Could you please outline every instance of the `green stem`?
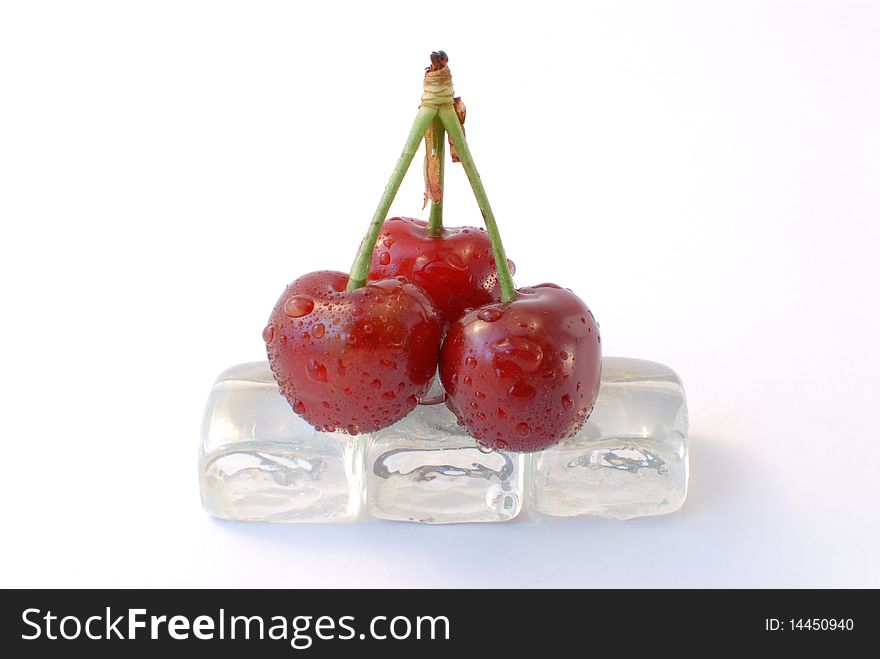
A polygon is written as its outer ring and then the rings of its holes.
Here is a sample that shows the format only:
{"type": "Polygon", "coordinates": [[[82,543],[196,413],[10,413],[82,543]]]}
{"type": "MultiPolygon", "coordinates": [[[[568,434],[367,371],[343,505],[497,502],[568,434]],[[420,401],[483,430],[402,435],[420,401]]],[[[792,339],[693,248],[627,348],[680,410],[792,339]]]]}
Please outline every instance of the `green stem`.
{"type": "Polygon", "coordinates": [[[460,122],[454,109],[451,105],[442,107],[439,111],[438,115],[449,135],[468,178],[480,209],[490,239],[501,288],[501,302],[506,303],[513,301],[517,298],[516,289],[512,278],[499,231],[487,196],[466,141],[460,122]]]}
{"type": "Polygon", "coordinates": [[[434,138],[435,142],[433,146],[435,152],[440,161],[440,181],[441,197],[440,201],[431,204],[428,226],[429,234],[436,236],[440,236],[443,226],[442,218],[443,214],[443,202],[442,193],[444,189],[445,157],[445,145],[446,137],[442,122],[441,122],[438,116],[434,121],[434,138]]]}
{"type": "Polygon", "coordinates": [[[347,290],[354,290],[365,285],[369,270],[373,249],[390,207],[399,189],[403,179],[413,159],[428,128],[437,114],[436,108],[429,108],[421,107],[419,111],[410,132],[403,150],[396,164],[351,268],[348,282],[347,290]]]}

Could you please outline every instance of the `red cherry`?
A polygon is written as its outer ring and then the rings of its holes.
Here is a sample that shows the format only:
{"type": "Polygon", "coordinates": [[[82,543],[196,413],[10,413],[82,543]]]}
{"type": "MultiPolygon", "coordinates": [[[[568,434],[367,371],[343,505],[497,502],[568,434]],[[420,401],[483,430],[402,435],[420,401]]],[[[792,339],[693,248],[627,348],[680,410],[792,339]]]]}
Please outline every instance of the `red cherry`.
{"type": "Polygon", "coordinates": [[[572,292],[552,284],[519,289],[517,299],[507,304],[494,304],[467,312],[449,328],[440,356],[440,375],[447,394],[447,404],[476,440],[495,448],[516,451],[535,451],[544,449],[577,432],[589,416],[598,393],[601,364],[601,349],[598,325],[584,302],[572,292]]]}
{"type": "Polygon", "coordinates": [[[340,272],[320,271],[303,275],[288,286],[273,309],[268,325],[263,333],[271,366],[280,389],[295,411],[320,431],[342,431],[353,434],[378,430],[399,420],[415,407],[418,398],[425,394],[435,373],[441,337],[441,324],[432,302],[416,285],[396,279],[381,280],[351,291],[346,291],[348,275],[340,272]]]}
{"type": "Polygon", "coordinates": [[[489,237],[484,229],[472,227],[443,228],[439,236],[431,235],[426,222],[417,219],[396,217],[386,220],[373,252],[369,275],[370,280],[402,276],[424,289],[434,302],[444,321],[450,322],[458,318],[466,308],[472,308],[499,301],[500,289],[489,237]]]}

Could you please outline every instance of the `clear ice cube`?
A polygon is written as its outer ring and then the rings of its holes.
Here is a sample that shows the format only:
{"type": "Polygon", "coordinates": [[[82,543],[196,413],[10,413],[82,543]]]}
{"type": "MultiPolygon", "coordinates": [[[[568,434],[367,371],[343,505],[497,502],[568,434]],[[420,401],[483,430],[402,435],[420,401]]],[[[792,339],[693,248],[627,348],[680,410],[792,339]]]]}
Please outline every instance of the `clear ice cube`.
{"type": "Polygon", "coordinates": [[[358,513],[362,495],[362,437],[316,431],[292,410],[281,394],[266,361],[237,365],[221,374],[211,391],[204,415],[199,460],[200,486],[203,505],[211,515],[232,520],[283,522],[332,522],[354,520],[358,513]]]}
{"type": "MultiPolygon", "coordinates": [[[[524,458],[522,454],[480,449],[444,403],[422,404],[402,420],[373,434],[368,440],[366,448],[365,499],[367,512],[380,519],[431,523],[496,522],[513,519],[521,510],[523,499],[524,458]]],[[[442,388],[436,385],[426,398],[442,399],[442,388]]]]}
{"type": "Polygon", "coordinates": [[[590,418],[578,434],[545,451],[530,455],[528,471],[530,509],[549,516],[566,517],[585,515],[622,519],[670,513],[680,508],[686,496],[688,473],[687,435],[688,431],[687,407],[682,383],[676,373],[662,364],[636,359],[605,357],[603,361],[602,380],[598,398],[590,418]]]}

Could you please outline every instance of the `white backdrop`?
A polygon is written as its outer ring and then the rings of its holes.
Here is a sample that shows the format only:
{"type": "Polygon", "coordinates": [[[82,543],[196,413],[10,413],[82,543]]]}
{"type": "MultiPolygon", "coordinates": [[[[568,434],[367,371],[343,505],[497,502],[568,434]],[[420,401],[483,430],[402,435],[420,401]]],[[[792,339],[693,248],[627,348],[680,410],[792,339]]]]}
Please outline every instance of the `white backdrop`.
{"type": "MultiPolygon", "coordinates": [[[[0,4],[0,196],[2,300],[2,441],[0,586],[880,586],[880,514],[878,510],[880,327],[880,5],[868,2],[403,2],[333,3],[156,1],[152,2],[36,2],[0,4]],[[383,523],[331,526],[264,526],[216,522],[201,512],[195,456],[202,407],[214,377],[229,365],[264,357],[261,330],[284,284],[310,269],[347,269],[414,117],[429,51],[446,49],[456,86],[468,106],[468,137],[522,285],[550,281],[576,289],[600,320],[606,354],[649,358],[675,367],[687,387],[692,423],[692,475],[689,499],[679,515],[621,523],[597,520],[438,527],[383,523]]],[[[447,223],[476,224],[481,218],[459,166],[447,170],[447,223]]],[[[423,186],[418,167],[405,182],[391,213],[419,215],[423,186]]]]}

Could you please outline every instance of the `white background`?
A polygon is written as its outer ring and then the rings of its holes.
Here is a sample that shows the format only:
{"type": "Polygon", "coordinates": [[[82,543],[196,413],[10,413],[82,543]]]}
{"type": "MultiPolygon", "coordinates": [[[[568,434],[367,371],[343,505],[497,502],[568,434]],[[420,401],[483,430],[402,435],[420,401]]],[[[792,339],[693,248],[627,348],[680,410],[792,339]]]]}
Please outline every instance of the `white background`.
{"type": "MultiPolygon", "coordinates": [[[[0,508],[0,586],[880,586],[880,385],[880,265],[880,4],[865,2],[408,2],[5,2],[0,10],[0,281],[2,285],[0,508]],[[522,285],[550,281],[576,289],[601,322],[606,354],[649,358],[673,366],[687,384],[692,424],[692,479],[688,501],[679,515],[624,523],[596,520],[436,527],[376,522],[333,526],[267,526],[216,522],[201,511],[197,486],[196,453],[202,406],[215,376],[227,366],[264,357],[260,332],[285,283],[314,268],[347,270],[414,116],[429,51],[446,49],[457,89],[468,105],[468,137],[522,285]]],[[[476,224],[481,217],[458,165],[447,170],[447,223],[476,224]]],[[[420,214],[422,193],[418,164],[400,192],[392,214],[420,214]]]]}

